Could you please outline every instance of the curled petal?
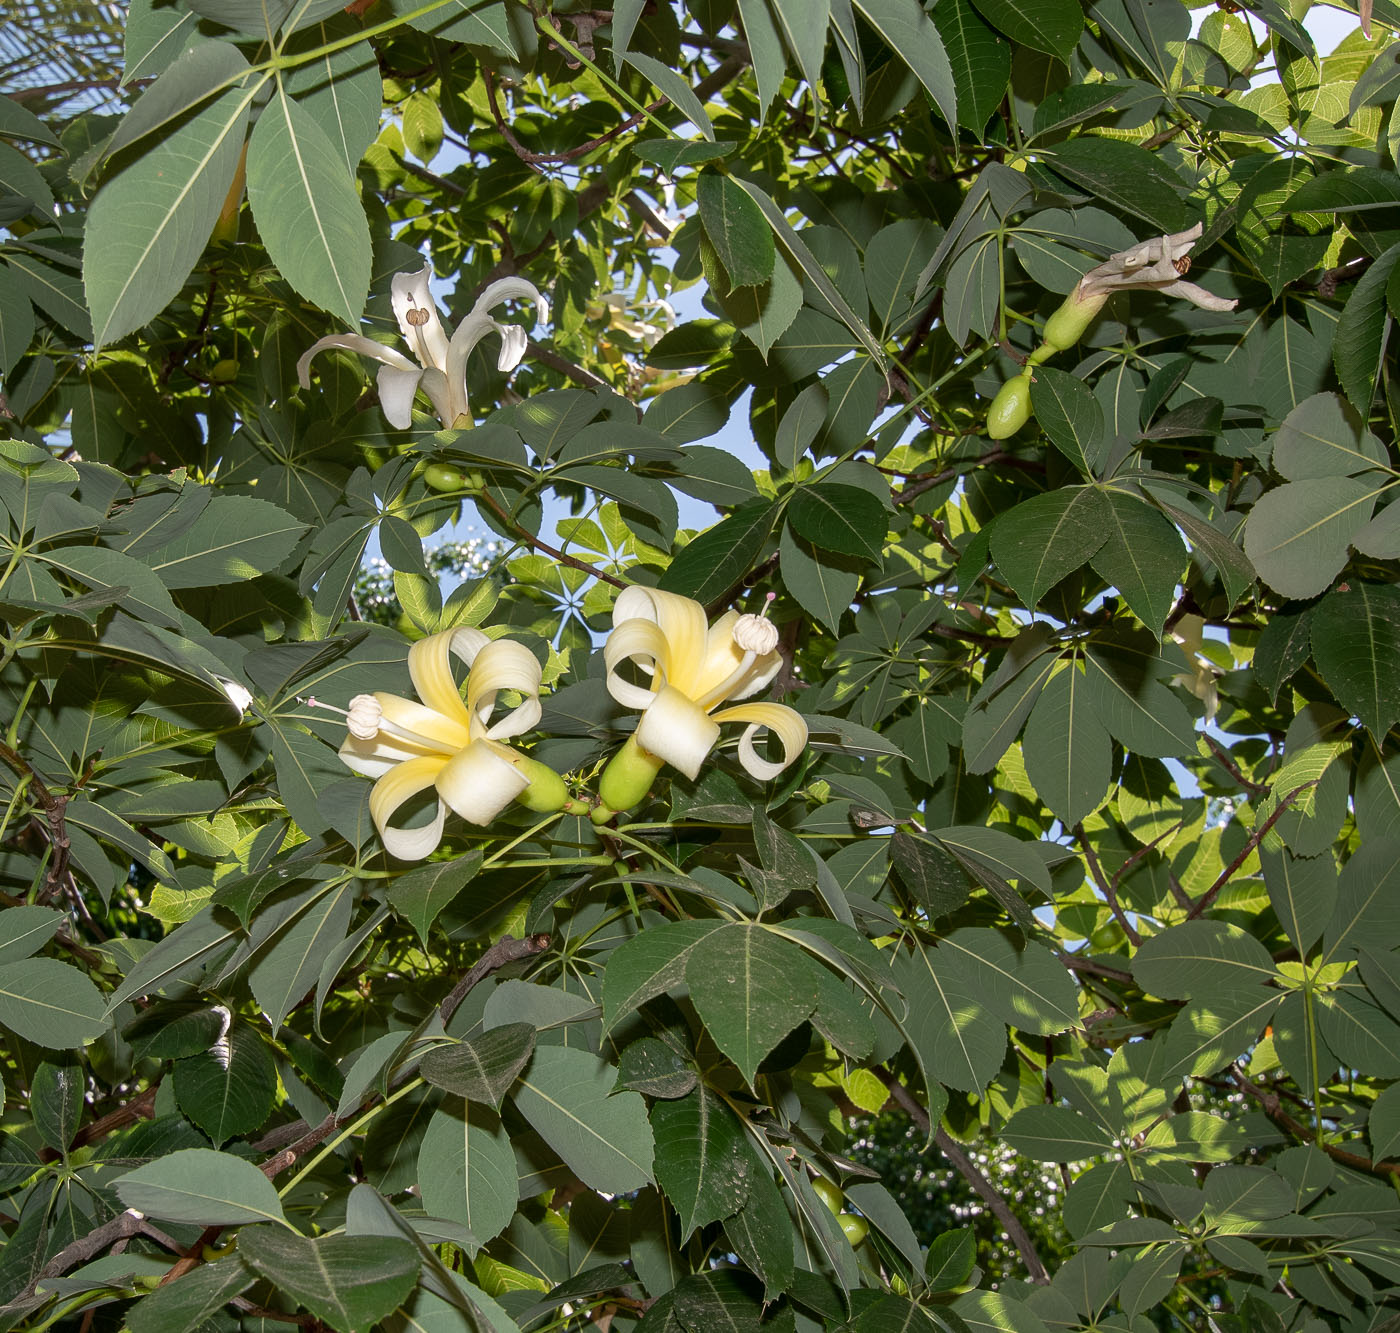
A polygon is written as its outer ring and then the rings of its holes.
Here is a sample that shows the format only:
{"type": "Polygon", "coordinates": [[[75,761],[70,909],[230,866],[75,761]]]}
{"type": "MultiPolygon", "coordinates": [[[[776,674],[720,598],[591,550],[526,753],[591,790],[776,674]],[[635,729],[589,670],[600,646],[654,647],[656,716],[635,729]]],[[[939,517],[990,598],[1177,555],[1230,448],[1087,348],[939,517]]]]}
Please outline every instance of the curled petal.
{"type": "Polygon", "coordinates": [[[649,675],[659,675],[658,686],[667,682],[670,663],[670,647],[660,627],[650,620],[635,618],[619,622],[606,639],[604,654],[607,671],[607,688],[614,698],[625,707],[636,709],[648,708],[657,691],[628,681],[617,674],[616,668],[622,661],[631,660],[649,675]]]}
{"type": "Polygon", "coordinates": [[[391,303],[404,339],[414,351],[423,367],[445,368],[448,342],[429,288],[431,266],[426,263],[420,271],[396,274],[391,283],[391,303]]]}
{"type": "Polygon", "coordinates": [[[346,350],[371,358],[385,366],[408,372],[416,373],[416,367],[402,354],[358,333],[326,336],[312,345],[298,360],[297,371],[299,382],[302,388],[310,388],[309,368],[311,360],[321,351],[333,349],[346,350]]]}
{"type": "Polygon", "coordinates": [[[446,374],[434,367],[423,370],[420,386],[431,402],[435,413],[444,427],[451,427],[466,409],[465,389],[456,396],[446,374]]]}
{"type": "Polygon", "coordinates": [[[539,662],[529,650],[514,641],[503,639],[487,643],[477,654],[468,679],[466,707],[472,718],[473,734],[497,740],[523,733],[538,724],[542,711],[538,694],[542,673],[539,662]],[[502,690],[514,690],[525,696],[520,704],[492,725],[490,721],[497,695],[502,690]]]}
{"type": "Polygon", "coordinates": [[[797,758],[808,740],[808,727],[801,715],[788,706],[771,703],[749,703],[734,706],[713,715],[717,723],[732,721],[749,723],[740,740],[738,752],[741,764],[750,775],[763,782],[776,777],[797,758]],[[754,746],[754,738],[759,729],[768,729],[778,736],[784,752],[783,761],[775,763],[758,755],[754,746]]]}
{"type": "Polygon", "coordinates": [[[419,793],[432,787],[447,762],[442,756],[428,756],[403,761],[379,778],[370,794],[370,813],[386,849],[394,856],[404,860],[421,860],[431,853],[441,840],[447,808],[439,798],[436,815],[427,825],[409,829],[391,827],[388,820],[396,810],[419,793]]]}
{"type": "Polygon", "coordinates": [[[1235,299],[1228,299],[1219,297],[1196,284],[1179,279],[1159,289],[1164,295],[1173,296],[1190,301],[1197,306],[1204,309],[1221,312],[1233,311],[1239,302],[1235,299]]]}
{"type": "Polygon", "coordinates": [[[540,321],[547,321],[549,316],[548,303],[535,286],[527,280],[516,276],[509,276],[492,282],[482,292],[474,304],[472,314],[484,313],[509,300],[529,300],[536,304],[540,321]]]}
{"type": "Polygon", "coordinates": [[[455,654],[469,669],[477,655],[489,641],[481,631],[466,626],[430,636],[415,643],[409,650],[408,667],[415,691],[428,708],[459,724],[464,731],[470,731],[471,716],[461,698],[451,667],[451,657],[455,654]]]}
{"type": "Polygon", "coordinates": [[[500,372],[507,373],[519,365],[528,347],[528,336],[523,326],[494,323],[494,328],[501,336],[501,349],[498,357],[497,368],[500,372]]]}
{"type": "MultiPolygon", "coordinates": [[[[692,698],[704,692],[705,677],[719,670],[718,664],[710,661],[711,636],[703,606],[691,599],[657,589],[632,585],[621,592],[614,606],[613,617],[614,627],[620,627],[629,620],[638,619],[657,625],[669,649],[663,658],[656,659],[668,682],[692,698]]],[[[728,674],[743,656],[733,644],[731,630],[723,616],[715,627],[726,626],[716,640],[728,657],[728,662],[718,678],[728,674]]]]}
{"type": "Polygon", "coordinates": [[[408,429],[412,423],[412,404],[423,375],[421,370],[408,364],[405,358],[405,368],[384,364],[378,373],[377,382],[381,410],[388,423],[397,429],[408,429]]]}
{"type": "Polygon", "coordinates": [[[418,746],[418,753],[449,755],[471,743],[470,728],[458,718],[396,695],[376,692],[375,698],[381,709],[380,732],[407,747],[418,746]]]}
{"type": "Polygon", "coordinates": [[[693,779],[697,777],[704,760],[719,738],[720,729],[715,720],[683,693],[670,686],[664,686],[642,714],[635,735],[642,750],[663,760],[693,779]]]}
{"type": "Polygon", "coordinates": [[[453,756],[441,769],[436,778],[439,795],[462,819],[480,826],[488,824],[530,786],[530,778],[500,753],[505,747],[496,747],[484,740],[477,740],[453,756]]]}
{"type": "Polygon", "coordinates": [[[338,755],[350,770],[365,777],[377,779],[405,760],[423,757],[423,751],[381,733],[372,739],[362,739],[349,735],[339,748],[338,755]]]}

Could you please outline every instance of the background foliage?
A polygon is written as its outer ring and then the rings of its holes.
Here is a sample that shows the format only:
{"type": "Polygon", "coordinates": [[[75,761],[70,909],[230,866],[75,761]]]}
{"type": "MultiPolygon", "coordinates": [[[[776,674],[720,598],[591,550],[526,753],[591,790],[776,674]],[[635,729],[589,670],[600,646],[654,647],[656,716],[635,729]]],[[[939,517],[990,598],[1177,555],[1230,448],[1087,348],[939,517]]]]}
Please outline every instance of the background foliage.
{"type": "Polygon", "coordinates": [[[1400,308],[1399,9],[1375,0],[1332,54],[1313,47],[1304,0],[1187,9],[1174,0],[618,0],[611,10],[513,0],[131,0],[119,88],[108,84],[115,15],[49,12],[6,32],[14,81],[0,102],[0,696],[0,1005],[4,1090],[0,1317],[10,1329],[405,1329],[886,1330],[1367,1330],[1400,1316],[1400,592],[1392,323],[1400,308]],[[538,656],[547,693],[529,754],[567,774],[581,801],[634,722],[606,693],[600,644],[618,588],[634,582],[753,611],[769,591],[787,665],[772,687],[807,716],[812,744],[775,783],[755,784],[723,747],[693,782],[668,768],[645,804],[610,824],[513,808],[484,830],[455,821],[425,864],[384,853],[328,703],[408,687],[408,643],[458,624],[509,634],[538,656]],[[361,359],[323,353],[302,388],[295,363],[318,337],[362,327],[392,343],[389,280],[428,261],[455,317],[492,278],[527,276],[553,307],[509,377],[488,342],[467,367],[475,429],[387,425],[361,359]],[[1125,291],[1033,374],[1029,425],[993,440],[987,410],[1083,272],[1140,241],[1200,223],[1190,279],[1239,306],[1215,313],[1149,290],[1125,291]],[[954,1208],[930,1210],[915,1173],[959,1180],[954,1208]]]}

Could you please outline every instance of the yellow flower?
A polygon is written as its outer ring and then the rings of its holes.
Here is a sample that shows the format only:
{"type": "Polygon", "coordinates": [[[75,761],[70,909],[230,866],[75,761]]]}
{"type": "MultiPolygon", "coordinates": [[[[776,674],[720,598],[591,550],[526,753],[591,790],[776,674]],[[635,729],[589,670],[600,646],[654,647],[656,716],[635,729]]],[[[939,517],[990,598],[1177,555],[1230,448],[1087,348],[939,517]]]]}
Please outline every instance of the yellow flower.
{"type": "MultiPolygon", "coordinates": [[[[632,741],[638,780],[648,766],[652,777],[664,761],[694,779],[720,735],[720,723],[748,723],[739,742],[738,756],[747,773],[762,781],[774,778],[798,757],[809,736],[805,721],[794,709],[770,702],[739,704],[714,711],[726,700],[747,698],[767,686],[782,667],[776,628],[764,617],[727,612],[710,627],[700,604],[686,597],[634,585],[621,592],[614,609],[614,626],[604,648],[608,690],[620,704],[643,712],[632,741]],[[776,733],[784,749],[781,763],[758,755],[753,740],[761,728],[776,733]],[[625,660],[634,663],[652,679],[647,686],[622,678],[617,669],[625,660]]],[[[638,792],[634,783],[609,792],[606,780],[599,788],[605,804],[623,810],[644,796],[649,779],[638,792]]]]}
{"type": "Polygon", "coordinates": [[[567,795],[561,779],[551,770],[499,742],[529,730],[539,722],[541,667],[532,653],[522,645],[506,639],[491,641],[479,629],[459,628],[423,639],[410,648],[407,667],[421,703],[384,692],[355,696],[346,715],[349,735],[339,750],[340,758],[355,772],[377,779],[370,797],[370,813],[388,852],[406,861],[425,858],[440,842],[448,807],[470,823],[486,826],[514,799],[537,809],[561,809],[567,795]],[[437,788],[437,814],[429,824],[413,828],[395,828],[388,821],[402,805],[428,788],[437,788]],[[523,701],[497,721],[491,721],[499,692],[518,691],[523,701]],[[470,669],[464,703],[451,668],[454,655],[470,669]]]}

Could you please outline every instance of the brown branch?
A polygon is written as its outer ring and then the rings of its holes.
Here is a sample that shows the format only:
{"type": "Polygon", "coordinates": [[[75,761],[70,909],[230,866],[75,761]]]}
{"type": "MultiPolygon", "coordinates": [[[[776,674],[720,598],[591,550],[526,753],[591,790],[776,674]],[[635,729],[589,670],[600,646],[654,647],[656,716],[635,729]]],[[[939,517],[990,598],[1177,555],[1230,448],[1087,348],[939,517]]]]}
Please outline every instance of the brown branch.
{"type": "Polygon", "coordinates": [[[892,498],[895,505],[906,505],[929,489],[960,476],[977,468],[999,463],[1024,471],[1044,472],[1043,465],[1033,460],[1017,458],[1000,447],[995,447],[968,463],[952,466],[921,477],[908,483],[892,498]]]}
{"type": "Polygon", "coordinates": [[[1073,830],[1083,852],[1092,878],[1102,894],[1114,918],[1131,944],[1137,947],[1141,942],[1140,934],[1128,919],[1117,898],[1116,881],[1111,883],[1107,878],[1092,846],[1084,831],[1082,823],[1077,823],[1073,830]]]}
{"type": "MultiPolygon", "coordinates": [[[[1050,1277],[1027,1230],[1000,1194],[971,1158],[942,1128],[938,1126],[933,1137],[937,1146],[984,1201],[1014,1243],[1033,1282],[1039,1285],[1049,1285],[1050,1277]]],[[[928,1112],[896,1078],[885,1069],[876,1069],[877,1073],[897,1103],[926,1135],[932,1126],[928,1112]]]]}
{"type": "Polygon", "coordinates": [[[527,350],[531,358],[559,372],[585,388],[601,388],[612,389],[611,385],[605,380],[530,338],[527,342],[527,350]]]}
{"type": "Polygon", "coordinates": [[[1213,756],[1239,786],[1255,797],[1266,795],[1269,789],[1267,785],[1258,783],[1246,777],[1223,747],[1207,734],[1202,735],[1213,756]]]}
{"type": "Polygon", "coordinates": [[[27,760],[7,743],[0,741],[0,759],[20,777],[28,779],[29,787],[44,812],[47,827],[46,832],[52,851],[52,857],[46,875],[46,887],[42,896],[46,901],[58,892],[68,869],[70,847],[66,829],[65,810],[70,798],[68,794],[54,794],[27,760]]]}
{"type": "Polygon", "coordinates": [[[1331,297],[1335,295],[1338,285],[1343,282],[1349,282],[1361,276],[1373,263],[1372,256],[1359,256],[1339,266],[1325,270],[1320,279],[1317,288],[1318,294],[1324,297],[1331,297]]]}
{"type": "Polygon", "coordinates": [[[1107,979],[1130,985],[1134,984],[1134,979],[1130,972],[1103,964],[1089,958],[1067,951],[1061,951],[1056,956],[1069,971],[1103,977],[1107,979]]]}
{"type": "Polygon", "coordinates": [[[1198,918],[1214,900],[1279,819],[1303,792],[1316,785],[1319,780],[1315,779],[1306,783],[1287,794],[1264,822],[1253,831],[1240,851],[1221,872],[1213,884],[1195,903],[1187,914],[1187,919],[1198,918]]]}
{"type": "Polygon", "coordinates": [[[507,934],[490,947],[463,977],[439,1006],[439,1013],[444,1026],[448,1024],[456,1010],[470,990],[486,977],[507,964],[536,956],[549,948],[552,942],[550,934],[540,932],[519,940],[507,934]]]}
{"type": "Polygon", "coordinates": [[[620,590],[629,586],[626,582],[607,572],[574,557],[540,538],[514,519],[487,490],[483,489],[475,496],[487,505],[502,523],[535,549],[570,567],[603,581],[620,590]]]}
{"type": "MultiPolygon", "coordinates": [[[[1280,1127],[1304,1143],[1316,1143],[1314,1136],[1308,1128],[1283,1109],[1278,1093],[1261,1087],[1249,1079],[1237,1061],[1230,1066],[1230,1075],[1235,1084],[1256,1099],[1267,1117],[1280,1127]]],[[[1400,1161],[1376,1161],[1324,1142],[1317,1144],[1328,1157],[1344,1166],[1388,1180],[1400,1179],[1400,1161]]]]}

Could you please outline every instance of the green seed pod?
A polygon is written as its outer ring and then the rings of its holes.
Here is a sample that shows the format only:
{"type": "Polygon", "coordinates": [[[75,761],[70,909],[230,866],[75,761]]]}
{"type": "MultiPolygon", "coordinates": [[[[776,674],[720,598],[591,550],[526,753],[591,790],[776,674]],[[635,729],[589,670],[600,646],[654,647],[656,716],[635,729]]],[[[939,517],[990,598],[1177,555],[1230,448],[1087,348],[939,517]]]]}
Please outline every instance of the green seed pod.
{"type": "Polygon", "coordinates": [[[988,412],[986,432],[991,439],[998,440],[1008,438],[1023,426],[1031,415],[1030,392],[1030,375],[1024,372],[1005,383],[996,396],[988,412]]]}
{"type": "Polygon", "coordinates": [[[1076,345],[1106,301],[1106,295],[1080,297],[1076,288],[1047,320],[1043,333],[1044,343],[1055,351],[1066,351],[1076,345]]]}
{"type": "Polygon", "coordinates": [[[536,812],[547,813],[563,809],[569,800],[568,789],[560,775],[543,763],[523,756],[513,758],[516,767],[530,779],[530,785],[516,799],[519,803],[536,812]]]}
{"type": "Polygon", "coordinates": [[[602,803],[613,811],[626,810],[640,803],[649,792],[663,761],[641,749],[633,735],[609,762],[600,779],[598,789],[602,803]]]}
{"type": "Polygon", "coordinates": [[[424,480],[431,489],[444,493],[456,493],[464,488],[466,480],[461,470],[446,464],[435,463],[429,465],[424,472],[424,480]]]}

